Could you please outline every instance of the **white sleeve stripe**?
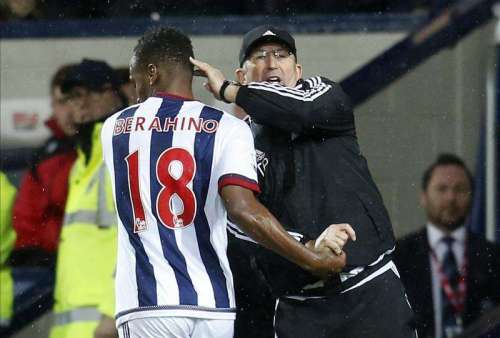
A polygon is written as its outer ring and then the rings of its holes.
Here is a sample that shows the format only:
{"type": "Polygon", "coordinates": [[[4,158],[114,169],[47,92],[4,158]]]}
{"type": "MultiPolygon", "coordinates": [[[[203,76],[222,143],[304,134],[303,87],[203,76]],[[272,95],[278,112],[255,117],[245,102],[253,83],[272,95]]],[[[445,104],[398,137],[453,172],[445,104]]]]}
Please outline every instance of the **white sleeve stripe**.
{"type": "Polygon", "coordinates": [[[260,86],[265,86],[274,88],[278,89],[280,88],[290,92],[295,92],[300,93],[304,91],[302,90],[304,82],[307,82],[311,88],[309,89],[313,91],[317,87],[323,85],[327,85],[323,81],[320,76],[314,76],[316,77],[311,77],[307,79],[306,79],[299,84],[294,87],[286,87],[280,84],[278,84],[270,82],[251,82],[248,86],[252,88],[252,87],[257,85],[260,86]]]}
{"type": "Polygon", "coordinates": [[[304,236],[302,234],[295,232],[287,231],[291,236],[300,241],[300,238],[301,240],[304,236]]]}
{"type": "Polygon", "coordinates": [[[312,88],[310,89],[315,89],[315,87],[319,86],[323,84],[324,84],[320,77],[318,76],[314,77],[312,77],[306,80],[306,81],[309,85],[312,88]]]}
{"type": "Polygon", "coordinates": [[[292,93],[296,95],[303,95],[304,91],[303,89],[298,89],[277,85],[271,84],[263,82],[261,83],[251,83],[247,86],[250,88],[258,89],[265,88],[269,88],[284,91],[282,92],[287,92],[292,93]]]}
{"type": "Polygon", "coordinates": [[[301,97],[313,94],[328,86],[326,84],[322,84],[314,88],[309,89],[305,90],[295,91],[297,92],[289,91],[287,87],[277,86],[269,86],[253,84],[251,88],[262,89],[266,88],[271,89],[273,89],[284,93],[288,93],[301,97]]]}
{"type": "MultiPolygon", "coordinates": [[[[293,94],[302,97],[313,94],[316,92],[320,91],[324,88],[332,85],[328,85],[323,82],[312,88],[305,90],[298,90],[286,87],[279,85],[270,84],[266,83],[253,83],[249,85],[249,88],[260,89],[268,88],[277,90],[281,92],[293,94]]],[[[310,79],[306,81],[313,81],[310,79]]]]}
{"type": "MultiPolygon", "coordinates": [[[[227,228],[235,237],[245,239],[257,243],[247,235],[236,225],[235,224],[228,220],[227,223],[227,228]]],[[[303,235],[299,233],[290,231],[287,231],[289,235],[293,237],[296,240],[300,242],[300,241],[303,237],[303,235]]]]}
{"type": "Polygon", "coordinates": [[[234,229],[228,226],[227,228],[230,233],[235,237],[239,239],[244,240],[250,242],[254,242],[252,243],[258,244],[258,243],[249,237],[245,235],[242,235],[234,229]]]}
{"type": "MultiPolygon", "coordinates": [[[[253,82],[248,85],[249,88],[260,87],[265,87],[283,90],[284,91],[297,94],[299,95],[303,94],[304,90],[290,87],[283,86],[283,85],[266,82],[253,82]]],[[[316,88],[310,88],[313,90],[316,88]]],[[[309,80],[311,79],[307,80],[305,81],[311,81],[309,80]]]]}
{"type": "Polygon", "coordinates": [[[229,228],[233,231],[238,232],[239,234],[247,236],[237,225],[228,220],[227,223],[228,228],[229,228]]]}
{"type": "Polygon", "coordinates": [[[304,91],[301,92],[301,95],[293,94],[289,92],[284,91],[269,87],[260,86],[252,85],[253,86],[249,86],[249,88],[262,90],[272,92],[280,95],[285,97],[289,97],[295,99],[309,102],[313,101],[318,97],[322,95],[332,88],[332,86],[330,85],[325,85],[319,90],[313,92],[307,93],[304,96],[304,91]]]}
{"type": "MultiPolygon", "coordinates": [[[[304,84],[302,83],[295,87],[286,87],[279,84],[268,82],[251,82],[248,86],[259,85],[266,86],[274,88],[281,88],[291,92],[301,92],[304,90],[298,89],[302,85],[304,84]]],[[[309,83],[311,88],[312,89],[316,89],[313,87],[321,86],[319,85],[325,84],[321,79],[321,78],[317,76],[318,77],[312,77],[305,80],[305,82],[309,83]]]]}

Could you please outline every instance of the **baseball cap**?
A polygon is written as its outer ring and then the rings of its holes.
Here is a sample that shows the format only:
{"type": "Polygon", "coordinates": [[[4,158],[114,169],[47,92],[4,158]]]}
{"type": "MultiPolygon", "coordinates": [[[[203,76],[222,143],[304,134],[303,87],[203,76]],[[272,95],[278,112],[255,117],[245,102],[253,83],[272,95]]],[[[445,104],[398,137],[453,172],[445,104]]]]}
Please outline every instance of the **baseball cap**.
{"type": "Polygon", "coordinates": [[[66,79],[62,82],[61,87],[62,93],[67,93],[75,87],[79,86],[84,87],[92,91],[101,91],[106,84],[110,84],[114,88],[118,88],[118,80],[115,72],[106,62],[101,60],[83,59],[80,63],[76,65],[69,73],[66,79]]]}
{"type": "Polygon", "coordinates": [[[296,50],[295,41],[293,37],[286,31],[269,25],[261,25],[251,30],[244,35],[242,45],[239,56],[240,68],[251,52],[254,47],[259,43],[272,42],[276,42],[281,43],[288,47],[290,51],[297,57],[296,50]]]}

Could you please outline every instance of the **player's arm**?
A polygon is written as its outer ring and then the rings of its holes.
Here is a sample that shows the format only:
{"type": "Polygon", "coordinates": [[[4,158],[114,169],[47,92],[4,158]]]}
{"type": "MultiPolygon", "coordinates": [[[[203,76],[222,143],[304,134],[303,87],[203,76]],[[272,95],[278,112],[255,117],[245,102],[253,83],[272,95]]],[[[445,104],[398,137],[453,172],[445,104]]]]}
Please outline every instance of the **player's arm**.
{"type": "Polygon", "coordinates": [[[222,188],[220,193],[225,205],[230,218],[236,222],[244,232],[257,242],[269,249],[284,257],[304,269],[318,276],[324,278],[335,272],[339,272],[346,265],[346,258],[344,253],[337,255],[333,254],[330,249],[326,248],[315,251],[307,248],[288,234],[276,219],[255,197],[253,191],[237,185],[227,185],[222,188]]]}
{"type": "MultiPolygon", "coordinates": [[[[305,80],[299,88],[289,88],[277,84],[264,82],[260,83],[253,82],[245,86],[228,85],[224,91],[224,99],[235,103],[246,111],[257,123],[297,133],[308,133],[320,136],[355,135],[355,126],[352,105],[348,97],[339,85],[323,77],[314,77],[305,80]]],[[[222,72],[208,64],[197,60],[191,61],[206,74],[208,81],[206,87],[217,99],[221,99],[219,95],[221,86],[226,78],[222,72]]]]}

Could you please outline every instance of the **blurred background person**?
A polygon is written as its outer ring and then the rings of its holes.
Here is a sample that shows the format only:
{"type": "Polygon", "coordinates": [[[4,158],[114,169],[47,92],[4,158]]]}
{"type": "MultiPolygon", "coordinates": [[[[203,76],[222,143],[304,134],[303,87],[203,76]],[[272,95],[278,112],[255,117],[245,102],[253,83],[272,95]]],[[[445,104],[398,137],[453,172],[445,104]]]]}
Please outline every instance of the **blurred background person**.
{"type": "Polygon", "coordinates": [[[421,204],[427,215],[426,225],[418,231],[408,235],[397,242],[395,259],[410,300],[416,315],[416,321],[419,337],[449,338],[459,334],[462,330],[500,302],[500,246],[487,242],[484,238],[469,231],[466,227],[466,219],[470,210],[473,181],[471,173],[462,160],[453,154],[441,154],[425,171],[422,178],[421,204]]]}
{"type": "Polygon", "coordinates": [[[47,266],[54,266],[60,231],[62,224],[68,189],[68,176],[76,157],[74,142],[76,131],[74,113],[61,91],[61,86],[75,65],[65,65],[58,69],[51,80],[50,89],[52,116],[46,123],[52,134],[50,138],[40,150],[36,152],[28,169],[21,182],[13,210],[13,225],[17,233],[15,249],[11,257],[12,265],[47,266]]]}
{"type": "Polygon", "coordinates": [[[135,90],[135,86],[130,77],[130,72],[128,67],[117,67],[115,71],[120,88],[121,92],[125,95],[127,99],[128,105],[133,105],[137,103],[137,96],[135,90]]]}
{"type": "Polygon", "coordinates": [[[12,217],[12,207],[16,191],[15,187],[10,183],[5,173],[0,171],[0,327],[9,325],[13,312],[13,304],[14,292],[13,281],[10,267],[6,263],[7,260],[14,246],[16,235],[11,223],[12,217]]]}
{"type": "Polygon", "coordinates": [[[65,211],[64,225],[62,230],[56,269],[56,277],[54,315],[54,324],[50,334],[51,338],[75,337],[82,338],[93,338],[95,330],[100,325],[95,337],[117,337],[113,316],[114,312],[113,302],[114,296],[113,276],[116,260],[116,247],[117,235],[115,210],[110,179],[104,167],[100,137],[103,119],[127,105],[125,97],[120,92],[116,75],[112,68],[103,61],[84,59],[71,73],[61,86],[63,94],[68,95],[69,101],[75,112],[78,132],[77,137],[77,158],[69,177],[69,191],[65,211]]]}
{"type": "Polygon", "coordinates": [[[0,20],[34,20],[43,18],[43,13],[42,2],[39,0],[2,0],[0,3],[0,20]]]}

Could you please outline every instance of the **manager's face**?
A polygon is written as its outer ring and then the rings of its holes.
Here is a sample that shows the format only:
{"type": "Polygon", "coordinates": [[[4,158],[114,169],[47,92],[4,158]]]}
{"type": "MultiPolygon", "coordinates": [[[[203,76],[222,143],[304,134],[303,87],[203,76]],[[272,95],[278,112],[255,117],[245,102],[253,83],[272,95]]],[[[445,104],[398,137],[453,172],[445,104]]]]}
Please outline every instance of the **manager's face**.
{"type": "Polygon", "coordinates": [[[255,47],[241,68],[236,71],[236,75],[240,83],[245,84],[251,82],[262,82],[262,81],[278,83],[284,86],[291,87],[295,87],[297,82],[302,77],[302,69],[301,65],[297,63],[295,57],[284,44],[270,42],[258,45],[255,47]]]}

